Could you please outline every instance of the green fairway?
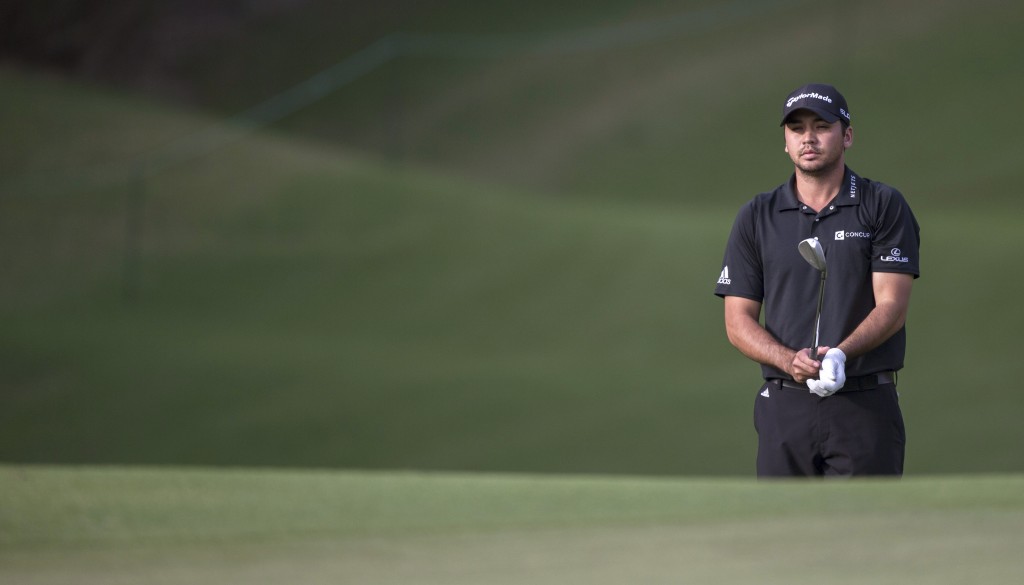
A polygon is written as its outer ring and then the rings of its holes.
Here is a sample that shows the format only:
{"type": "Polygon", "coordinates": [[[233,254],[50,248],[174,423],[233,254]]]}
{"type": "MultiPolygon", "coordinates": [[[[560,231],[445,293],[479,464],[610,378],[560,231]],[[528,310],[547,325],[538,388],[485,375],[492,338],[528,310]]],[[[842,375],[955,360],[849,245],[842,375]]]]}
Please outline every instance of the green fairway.
{"type": "Polygon", "coordinates": [[[854,113],[855,143],[847,159],[865,176],[897,185],[913,198],[914,207],[955,205],[972,196],[1002,200],[1012,192],[1023,147],[1014,139],[1024,124],[1010,116],[967,115],[1024,90],[1024,79],[1016,73],[1024,5],[1004,0],[874,0],[852,3],[797,0],[608,0],[554,5],[530,0],[481,3],[447,0],[435,11],[414,2],[385,18],[354,19],[352,5],[320,1],[267,23],[251,38],[225,41],[214,58],[194,64],[197,100],[231,114],[333,65],[392,33],[407,33],[426,40],[298,112],[284,118],[274,127],[394,160],[430,165],[495,182],[568,197],[661,202],[733,208],[760,190],[775,186],[786,163],[775,121],[782,96],[809,80],[828,81],[844,91],[854,113]],[[471,42],[508,44],[522,49],[491,53],[471,42]],[[267,67],[251,68],[254,57],[267,67]],[[558,41],[578,50],[559,50],[558,41]]]}
{"type": "Polygon", "coordinates": [[[231,466],[647,475],[751,475],[756,443],[750,418],[760,372],[724,339],[721,302],[712,293],[730,223],[743,201],[784,181],[790,172],[776,124],[780,96],[810,77],[842,87],[856,116],[852,168],[901,188],[922,223],[922,270],[909,311],[907,364],[899,383],[908,432],[908,474],[1024,472],[1024,397],[1015,381],[1024,310],[1011,296],[1024,282],[1020,251],[1021,120],[1013,116],[973,115],[989,98],[1021,94],[1024,78],[1018,74],[1020,4],[952,1],[831,5],[802,21],[754,2],[614,3],[534,11],[506,2],[483,18],[467,6],[455,16],[421,9],[390,21],[377,14],[357,36],[344,33],[363,24],[338,17],[348,5],[316,2],[212,48],[207,60],[192,62],[197,108],[0,64],[0,459],[7,463],[231,466]],[[406,54],[271,126],[221,114],[243,110],[394,31],[427,35],[555,33],[577,40],[588,30],[605,41],[624,31],[672,31],[577,52],[512,52],[501,57],[406,54]],[[248,56],[277,55],[267,69],[238,67],[248,56]],[[310,46],[293,41],[306,30],[310,46]]]}
{"type": "MultiPolygon", "coordinates": [[[[1008,112],[1024,89],[1019,63],[1024,4],[992,0],[826,2],[738,0],[547,2],[237,2],[237,21],[221,22],[188,3],[169,29],[146,28],[177,9],[171,0],[109,3],[107,26],[159,43],[165,59],[135,80],[85,71],[65,77],[0,57],[0,584],[332,583],[372,584],[908,584],[1014,583],[1024,574],[1024,397],[1018,375],[1024,308],[1012,294],[1024,285],[1020,185],[1024,183],[1024,121],[1008,112]],[[902,480],[755,482],[752,415],[760,371],[725,340],[721,301],[712,295],[729,229],[739,205],[790,176],[776,119],[782,95],[803,82],[835,83],[850,101],[856,138],[847,159],[857,172],[901,189],[922,224],[922,264],[910,307],[906,366],[898,381],[907,428],[907,476],[902,480]],[[291,111],[280,104],[310,88],[319,95],[291,111]]],[[[29,19],[52,12],[48,3],[21,2],[29,19]]],[[[72,43],[91,28],[40,35],[72,43]]],[[[95,41],[110,54],[122,45],[116,33],[95,41]]]]}
{"type": "MultiPolygon", "coordinates": [[[[47,151],[57,160],[118,155],[126,143],[140,148],[204,126],[205,120],[49,80],[5,73],[8,98],[102,127],[123,139],[77,143],[60,123],[34,136],[35,146],[5,187],[0,223],[4,254],[0,340],[0,460],[14,462],[313,466],[543,472],[749,474],[755,441],[749,415],[757,388],[757,369],[728,346],[722,330],[720,301],[710,294],[734,207],[572,199],[456,178],[434,171],[394,165],[270,134],[252,137],[170,172],[137,181],[111,179],[95,170],[70,178],[44,172],[47,151]],[[142,204],[139,241],[133,250],[125,233],[128,201],[142,204]]],[[[1024,311],[982,283],[996,273],[1006,287],[1024,281],[1016,256],[1019,220],[994,196],[990,207],[920,205],[926,256],[910,314],[908,367],[900,381],[909,434],[908,472],[927,473],[1020,471],[1024,430],[1014,418],[1024,407],[1024,395],[1004,383],[979,387],[975,370],[947,366],[969,359],[984,361],[988,380],[1012,380],[1016,332],[1024,328],[1024,311]]]]}
{"type": "Polygon", "coordinates": [[[1021,476],[921,477],[900,481],[778,482],[720,479],[659,479],[635,477],[557,476],[120,468],[17,467],[0,467],[0,581],[7,583],[377,583],[467,584],[472,583],[908,583],[1012,582],[1024,569],[1019,552],[1024,545],[1024,480],[1021,476]]]}

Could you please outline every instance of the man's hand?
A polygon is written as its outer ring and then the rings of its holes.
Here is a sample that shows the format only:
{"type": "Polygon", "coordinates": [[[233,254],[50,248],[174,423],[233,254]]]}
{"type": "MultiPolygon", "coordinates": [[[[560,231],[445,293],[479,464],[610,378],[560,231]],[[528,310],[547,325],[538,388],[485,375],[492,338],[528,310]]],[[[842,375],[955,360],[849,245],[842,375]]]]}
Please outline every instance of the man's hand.
{"type": "MultiPolygon", "coordinates": [[[[811,350],[805,348],[796,351],[788,368],[787,371],[797,383],[804,383],[818,376],[821,363],[822,356],[811,356],[811,350]]],[[[818,352],[828,351],[829,347],[819,347],[818,352]]]]}
{"type": "Polygon", "coordinates": [[[845,369],[846,354],[836,347],[828,350],[822,360],[818,379],[810,379],[806,381],[811,392],[823,397],[830,396],[843,387],[846,380],[845,369]]]}

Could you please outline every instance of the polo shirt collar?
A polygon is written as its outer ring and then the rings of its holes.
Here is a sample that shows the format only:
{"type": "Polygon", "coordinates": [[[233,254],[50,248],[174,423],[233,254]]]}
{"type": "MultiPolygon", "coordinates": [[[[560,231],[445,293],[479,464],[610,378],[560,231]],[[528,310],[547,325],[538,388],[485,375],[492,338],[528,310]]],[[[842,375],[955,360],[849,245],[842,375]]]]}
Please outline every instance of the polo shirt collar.
{"type": "MultiPolygon", "coordinates": [[[[844,176],[839,191],[832,201],[833,205],[842,206],[859,205],[861,195],[863,180],[852,171],[849,167],[845,166],[844,176]]],[[[778,207],[780,211],[786,210],[799,209],[803,207],[795,192],[795,172],[782,187],[782,199],[778,207]]]]}

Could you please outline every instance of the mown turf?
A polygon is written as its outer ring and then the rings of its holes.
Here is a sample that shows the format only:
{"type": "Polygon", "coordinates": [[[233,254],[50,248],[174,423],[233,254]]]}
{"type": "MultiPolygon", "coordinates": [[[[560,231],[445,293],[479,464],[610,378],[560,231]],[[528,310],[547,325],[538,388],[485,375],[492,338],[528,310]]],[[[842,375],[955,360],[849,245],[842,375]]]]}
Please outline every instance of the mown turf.
{"type": "MultiPolygon", "coordinates": [[[[410,89],[405,116],[384,116],[370,86],[354,85],[280,126],[249,132],[202,113],[176,110],[133,96],[9,68],[0,69],[0,323],[0,460],[9,462],[242,465],[648,474],[750,474],[755,442],[749,414],[757,389],[757,368],[727,345],[722,329],[720,301],[711,295],[729,225],[739,203],[784,180],[789,171],[773,121],[779,95],[815,72],[845,88],[858,116],[851,165],[861,173],[903,188],[923,227],[922,274],[911,305],[907,367],[900,377],[911,473],[1018,472],[1024,469],[1024,428],[1017,421],[1024,397],[1013,385],[1024,310],[1007,294],[1024,283],[1024,268],[1017,259],[1021,146],[1014,116],[975,115],[984,99],[1020,93],[1014,60],[1019,7],[1001,2],[863,5],[837,20],[838,3],[803,23],[784,15],[720,22],[707,31],[603,53],[557,60],[526,56],[444,70],[459,83],[432,82],[410,89]],[[386,160],[336,146],[362,143],[387,122],[417,133],[425,155],[386,160]],[[313,121],[354,131],[307,141],[313,121]]],[[[690,12],[657,6],[638,9],[626,22],[657,16],[690,12]]],[[[453,32],[435,21],[422,32],[453,32]]],[[[527,31],[526,13],[511,27],[527,31]]]]}
{"type": "MultiPolygon", "coordinates": [[[[125,143],[144,150],[205,128],[209,119],[156,109],[148,103],[7,71],[4,95],[44,120],[51,110],[65,122],[42,125],[0,199],[4,268],[0,366],[0,459],[12,462],[147,463],[661,474],[750,474],[755,446],[749,411],[757,390],[757,369],[728,346],[722,331],[720,302],[710,294],[734,208],[564,199],[361,158],[345,152],[267,134],[253,135],[161,174],[114,180],[101,160],[123,161],[125,143]],[[80,173],[48,173],[46,151],[57,161],[87,160],[80,173]],[[138,241],[127,238],[129,200],[143,203],[138,241]],[[78,118],[89,122],[85,136],[75,130],[78,118]]],[[[1012,386],[1016,332],[1024,325],[1024,312],[1001,294],[1024,279],[1015,257],[1018,222],[993,193],[993,205],[936,207],[912,193],[924,231],[924,276],[916,285],[910,319],[908,365],[900,381],[909,434],[908,470],[913,473],[1022,470],[1022,428],[1015,419],[1024,399],[1012,386]],[[984,376],[966,363],[984,364],[984,376]]]]}
{"type": "Polygon", "coordinates": [[[530,1],[481,4],[449,1],[419,17],[404,9],[361,22],[347,5],[316,1],[221,45],[196,66],[191,80],[198,101],[237,112],[349,57],[393,33],[412,33],[425,41],[395,55],[392,60],[281,121],[276,127],[397,160],[432,165],[498,182],[585,198],[737,205],[757,191],[771,187],[786,163],[776,125],[781,96],[809,80],[832,82],[847,93],[857,137],[849,158],[863,175],[888,181],[938,206],[955,205],[971,194],[1002,200],[1020,178],[1012,163],[1023,153],[1014,138],[1023,126],[1011,117],[972,114],[1024,89],[1015,67],[1024,12],[1019,4],[997,0],[814,2],[795,0],[709,2],[705,0],[573,3],[557,6],[530,1]],[[519,49],[494,53],[460,41],[508,44],[519,49]],[[562,41],[580,50],[544,49],[535,39],[562,41]]]}
{"type": "Polygon", "coordinates": [[[129,468],[5,467],[0,468],[0,577],[4,582],[37,583],[219,582],[390,583],[618,583],[625,582],[810,583],[1007,582],[1022,570],[1020,522],[1024,519],[1024,478],[1017,476],[921,477],[899,481],[803,482],[757,483],[751,480],[576,476],[556,476],[129,468]]]}

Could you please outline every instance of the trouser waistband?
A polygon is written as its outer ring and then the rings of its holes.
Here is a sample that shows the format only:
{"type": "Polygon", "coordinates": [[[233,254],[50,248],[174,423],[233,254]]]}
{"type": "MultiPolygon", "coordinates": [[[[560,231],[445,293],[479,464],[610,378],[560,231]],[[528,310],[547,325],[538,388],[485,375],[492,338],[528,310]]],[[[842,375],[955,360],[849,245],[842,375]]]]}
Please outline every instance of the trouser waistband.
{"type": "MultiPolygon", "coordinates": [[[[896,377],[895,371],[885,371],[880,373],[848,378],[839,392],[866,390],[877,388],[878,386],[895,383],[896,377]]],[[[776,382],[780,383],[783,387],[795,389],[809,390],[806,384],[801,384],[792,380],[784,379],[775,379],[776,382]]]]}

